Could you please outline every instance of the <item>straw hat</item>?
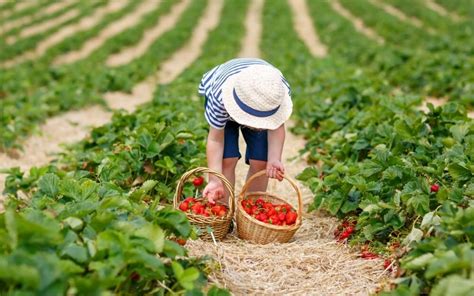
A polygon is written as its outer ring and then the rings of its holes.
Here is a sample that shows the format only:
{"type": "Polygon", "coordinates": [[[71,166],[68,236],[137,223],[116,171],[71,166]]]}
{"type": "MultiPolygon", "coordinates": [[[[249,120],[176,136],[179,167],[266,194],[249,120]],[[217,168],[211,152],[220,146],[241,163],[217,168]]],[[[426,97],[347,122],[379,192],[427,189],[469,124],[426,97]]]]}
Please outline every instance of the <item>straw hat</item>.
{"type": "Polygon", "coordinates": [[[288,87],[285,85],[283,76],[279,70],[270,65],[251,65],[238,73],[229,77],[222,87],[222,98],[224,106],[231,118],[240,124],[260,129],[266,129],[273,130],[277,128],[289,118],[292,112],[292,103],[288,87]]]}

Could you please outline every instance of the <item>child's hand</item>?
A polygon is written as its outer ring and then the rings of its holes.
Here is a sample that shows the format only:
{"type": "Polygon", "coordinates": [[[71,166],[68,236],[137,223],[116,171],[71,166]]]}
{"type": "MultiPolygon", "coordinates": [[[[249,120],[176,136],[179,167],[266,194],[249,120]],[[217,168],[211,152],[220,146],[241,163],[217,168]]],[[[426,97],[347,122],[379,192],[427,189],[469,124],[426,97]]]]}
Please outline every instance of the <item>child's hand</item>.
{"type": "Polygon", "coordinates": [[[207,198],[209,202],[209,203],[213,204],[218,200],[223,198],[224,196],[224,188],[222,182],[218,181],[211,180],[205,187],[203,192],[203,196],[207,198]]]}
{"type": "Polygon", "coordinates": [[[281,161],[276,160],[274,161],[268,161],[266,170],[268,178],[274,178],[280,181],[282,181],[284,176],[285,170],[284,166],[281,162],[281,161]]]}

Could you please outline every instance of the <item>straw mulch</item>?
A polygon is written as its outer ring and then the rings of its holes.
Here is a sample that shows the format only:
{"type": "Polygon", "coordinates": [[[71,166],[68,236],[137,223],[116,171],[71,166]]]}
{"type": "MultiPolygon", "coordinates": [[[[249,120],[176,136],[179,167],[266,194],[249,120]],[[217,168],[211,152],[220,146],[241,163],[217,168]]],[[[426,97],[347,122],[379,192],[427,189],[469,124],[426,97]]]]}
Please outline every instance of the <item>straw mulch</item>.
{"type": "MultiPolygon", "coordinates": [[[[304,213],[303,223],[293,239],[288,243],[282,244],[255,245],[237,238],[235,229],[225,240],[216,244],[200,240],[193,241],[189,240],[186,245],[191,256],[199,256],[210,255],[215,259],[210,277],[210,281],[227,288],[235,295],[367,295],[373,293],[378,289],[388,283],[390,275],[383,268],[383,259],[367,260],[359,258],[359,250],[337,242],[334,238],[333,233],[338,223],[336,219],[317,212],[304,213]]],[[[299,154],[298,150],[303,147],[305,141],[287,132],[287,144],[284,153],[285,159],[299,154]]],[[[276,192],[282,197],[290,197],[289,201],[293,204],[291,197],[295,195],[293,190],[287,184],[272,182],[269,187],[269,191],[276,192]]],[[[305,167],[306,163],[301,157],[287,162],[287,174],[293,177],[305,167]]],[[[240,189],[245,178],[247,166],[240,164],[237,169],[237,180],[236,189],[240,189]]],[[[312,201],[313,197],[309,189],[298,183],[303,192],[304,212],[312,201]]]]}

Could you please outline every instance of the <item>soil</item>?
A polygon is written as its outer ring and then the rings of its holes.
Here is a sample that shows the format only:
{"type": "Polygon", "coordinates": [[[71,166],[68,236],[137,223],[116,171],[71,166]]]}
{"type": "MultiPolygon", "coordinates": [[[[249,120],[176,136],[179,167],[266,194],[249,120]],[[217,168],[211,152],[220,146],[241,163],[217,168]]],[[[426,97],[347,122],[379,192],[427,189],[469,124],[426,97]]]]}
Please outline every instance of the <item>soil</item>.
{"type": "Polygon", "coordinates": [[[255,0],[250,2],[246,16],[245,21],[245,28],[246,32],[245,37],[242,41],[241,52],[239,53],[239,57],[256,57],[260,56],[260,43],[262,31],[262,23],[261,19],[264,2],[264,0],[255,0]]]}
{"type": "Polygon", "coordinates": [[[292,9],[294,17],[293,18],[294,26],[295,30],[299,36],[303,41],[308,48],[311,54],[316,57],[325,57],[327,54],[327,47],[321,42],[315,29],[311,15],[309,13],[307,5],[305,0],[289,0],[289,3],[292,9]]]}
{"type": "Polygon", "coordinates": [[[127,64],[144,54],[156,39],[166,32],[173,28],[183,13],[190,4],[192,0],[182,0],[173,6],[168,14],[160,18],[155,26],[145,32],[139,43],[126,48],[115,54],[109,56],[106,61],[106,66],[114,67],[127,64]]]}
{"type": "Polygon", "coordinates": [[[92,28],[96,25],[108,14],[116,12],[126,6],[127,2],[123,0],[118,1],[110,1],[106,6],[98,8],[95,12],[90,15],[83,18],[79,22],[64,27],[54,34],[39,43],[34,50],[29,51],[10,60],[3,63],[2,67],[11,67],[22,62],[35,59],[42,55],[51,47],[61,42],[65,39],[78,33],[92,28]]]}
{"type": "Polygon", "coordinates": [[[160,4],[161,0],[147,0],[138,5],[135,10],[121,18],[121,19],[114,22],[105,28],[95,37],[87,41],[80,49],[69,52],[57,58],[54,62],[56,64],[72,63],[87,57],[94,51],[99,48],[109,39],[123,31],[138,24],[143,16],[148,13],[160,4]]]}
{"type": "MultiPolygon", "coordinates": [[[[74,2],[71,0],[64,0],[59,2],[53,3],[44,9],[38,11],[32,15],[27,15],[21,18],[14,20],[2,25],[2,31],[7,32],[13,29],[29,24],[32,20],[36,19],[40,19],[56,12],[72,4],[74,2]]],[[[35,1],[30,1],[33,2],[35,1]]]]}
{"type": "Polygon", "coordinates": [[[351,21],[356,30],[373,40],[380,44],[384,44],[384,39],[371,29],[367,27],[361,19],[355,16],[348,10],[344,7],[342,5],[338,0],[333,0],[335,1],[330,1],[330,4],[333,9],[342,16],[351,21]]]}

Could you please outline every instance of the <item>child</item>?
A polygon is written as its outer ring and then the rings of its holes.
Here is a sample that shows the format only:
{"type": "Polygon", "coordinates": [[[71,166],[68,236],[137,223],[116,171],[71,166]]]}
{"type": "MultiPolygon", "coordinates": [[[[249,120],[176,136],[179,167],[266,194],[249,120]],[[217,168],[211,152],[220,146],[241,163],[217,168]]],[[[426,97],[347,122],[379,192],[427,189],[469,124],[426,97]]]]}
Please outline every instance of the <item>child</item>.
{"type": "MultiPolygon", "coordinates": [[[[268,177],[283,180],[284,166],[281,161],[281,156],[285,138],[285,130],[284,123],[292,113],[292,105],[290,87],[280,71],[264,60],[253,58],[240,58],[231,60],[215,67],[204,75],[199,86],[199,94],[205,96],[205,117],[210,125],[207,143],[207,155],[208,167],[223,174],[234,186],[235,182],[235,171],[236,165],[241,156],[238,145],[239,133],[239,127],[247,144],[245,160],[249,167],[247,178],[259,171],[266,170],[266,176],[256,179],[250,187],[248,191],[266,191],[268,181],[268,177]]],[[[215,177],[211,176],[202,194],[212,203],[227,196],[222,183],[215,177]]]]}

